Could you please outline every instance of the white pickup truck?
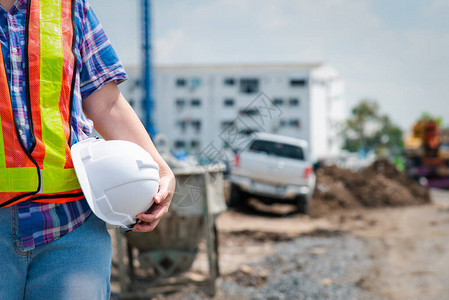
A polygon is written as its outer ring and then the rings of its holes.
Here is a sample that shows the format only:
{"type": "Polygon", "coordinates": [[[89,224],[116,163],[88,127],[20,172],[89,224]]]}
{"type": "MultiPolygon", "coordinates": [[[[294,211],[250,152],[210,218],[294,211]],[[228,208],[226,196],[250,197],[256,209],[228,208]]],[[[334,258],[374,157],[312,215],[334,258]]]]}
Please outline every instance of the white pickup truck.
{"type": "Polygon", "coordinates": [[[308,147],[306,141],[299,139],[272,134],[264,133],[257,133],[252,135],[249,145],[246,149],[235,155],[233,167],[231,167],[230,180],[230,189],[229,206],[237,206],[242,204],[252,195],[267,204],[278,202],[288,202],[296,204],[299,212],[304,213],[308,212],[309,203],[313,193],[316,179],[311,162],[308,159],[308,147]]]}

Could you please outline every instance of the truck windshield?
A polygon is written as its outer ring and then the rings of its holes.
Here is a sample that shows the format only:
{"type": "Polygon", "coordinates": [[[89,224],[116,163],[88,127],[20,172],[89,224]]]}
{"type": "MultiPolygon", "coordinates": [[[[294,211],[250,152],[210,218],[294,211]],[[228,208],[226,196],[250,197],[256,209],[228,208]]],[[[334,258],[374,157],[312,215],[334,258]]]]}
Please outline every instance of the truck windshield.
{"type": "Polygon", "coordinates": [[[260,140],[255,140],[250,146],[249,150],[253,152],[262,152],[271,155],[288,158],[300,160],[304,160],[304,155],[303,150],[301,147],[293,145],[276,142],[260,140]]]}

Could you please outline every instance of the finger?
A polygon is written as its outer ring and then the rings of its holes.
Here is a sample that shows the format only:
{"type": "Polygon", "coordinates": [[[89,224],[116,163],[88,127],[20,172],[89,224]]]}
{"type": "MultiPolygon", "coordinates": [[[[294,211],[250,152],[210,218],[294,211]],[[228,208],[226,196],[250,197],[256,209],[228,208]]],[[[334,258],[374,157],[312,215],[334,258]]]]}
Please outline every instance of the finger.
{"type": "Polygon", "coordinates": [[[165,207],[167,208],[167,212],[170,205],[170,201],[169,201],[166,199],[160,203],[159,204],[155,203],[145,212],[142,212],[135,217],[140,218],[141,215],[152,215],[156,216],[159,212],[159,211],[165,207]]]}
{"type": "Polygon", "coordinates": [[[161,205],[156,205],[154,208],[150,209],[149,213],[140,214],[136,216],[137,218],[138,219],[145,222],[153,222],[158,220],[168,213],[168,207],[167,205],[159,204],[161,205]]]}
{"type": "Polygon", "coordinates": [[[167,198],[169,194],[167,189],[162,190],[162,188],[154,197],[154,201],[159,204],[160,203],[165,199],[167,198]]]}
{"type": "Polygon", "coordinates": [[[162,202],[169,194],[169,182],[164,178],[162,178],[159,186],[159,190],[158,191],[154,197],[155,202],[158,203],[162,202]]]}
{"type": "Polygon", "coordinates": [[[138,223],[133,227],[133,231],[140,232],[146,232],[153,231],[156,227],[158,225],[159,221],[155,221],[155,222],[148,223],[146,222],[138,223]]]}

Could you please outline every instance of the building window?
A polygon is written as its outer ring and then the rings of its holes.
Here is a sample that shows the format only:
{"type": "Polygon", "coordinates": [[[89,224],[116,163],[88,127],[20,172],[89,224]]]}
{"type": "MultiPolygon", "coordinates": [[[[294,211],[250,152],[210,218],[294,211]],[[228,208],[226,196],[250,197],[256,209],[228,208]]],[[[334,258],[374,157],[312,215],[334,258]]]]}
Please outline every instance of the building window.
{"type": "Polygon", "coordinates": [[[233,125],[234,123],[234,121],[230,120],[232,121],[222,121],[221,124],[222,129],[224,129],[228,128],[228,127],[233,125]]]}
{"type": "Polygon", "coordinates": [[[180,128],[182,132],[185,132],[187,125],[187,121],[183,120],[179,120],[176,122],[176,126],[180,128]]]}
{"type": "Polygon", "coordinates": [[[180,109],[182,109],[185,105],[186,104],[184,99],[177,99],[175,102],[176,107],[180,109]]]}
{"type": "Polygon", "coordinates": [[[193,78],[190,81],[190,87],[196,89],[194,88],[198,88],[201,84],[201,79],[199,78],[195,78],[197,77],[193,78]]]}
{"type": "Polygon", "coordinates": [[[290,120],[289,121],[289,126],[291,127],[298,128],[299,130],[300,126],[300,121],[297,119],[292,119],[290,120]]]}
{"type": "Polygon", "coordinates": [[[290,99],[289,100],[289,105],[292,106],[299,106],[300,102],[298,98],[292,98],[290,99]]]}
{"type": "Polygon", "coordinates": [[[305,79],[291,79],[290,82],[290,86],[295,87],[303,87],[307,85],[307,80],[305,79]]]}
{"type": "Polygon", "coordinates": [[[278,106],[282,106],[284,102],[283,99],[277,98],[276,97],[273,101],[274,104],[278,106]]]}
{"type": "Polygon", "coordinates": [[[224,81],[224,85],[229,86],[234,86],[235,84],[235,79],[233,78],[225,78],[224,81]]]}
{"type": "Polygon", "coordinates": [[[240,92],[246,94],[251,94],[258,93],[259,91],[259,80],[257,79],[248,78],[244,79],[241,79],[240,82],[240,92]]]}
{"type": "Polygon", "coordinates": [[[186,80],[183,78],[180,78],[176,79],[176,86],[178,87],[182,87],[186,86],[186,80]]]}
{"type": "Polygon", "coordinates": [[[240,110],[239,113],[240,115],[253,116],[259,115],[260,112],[259,111],[257,108],[248,108],[246,109],[240,110]]]}
{"type": "Polygon", "coordinates": [[[279,123],[279,126],[282,127],[286,127],[287,125],[287,121],[285,119],[281,119],[279,123]]]}
{"type": "Polygon", "coordinates": [[[224,102],[224,106],[227,107],[233,107],[235,103],[234,99],[225,99],[224,102]]]}
{"type": "Polygon", "coordinates": [[[192,140],[191,143],[191,148],[196,149],[198,149],[200,146],[200,142],[197,140],[192,140]]]}
{"type": "Polygon", "coordinates": [[[200,131],[201,129],[201,120],[193,120],[189,123],[191,123],[191,125],[196,131],[200,131]]]}
{"type": "Polygon", "coordinates": [[[184,148],[185,146],[185,141],[181,140],[176,140],[174,144],[174,147],[177,148],[184,148]]]}
{"type": "Polygon", "coordinates": [[[191,102],[191,106],[194,107],[200,107],[201,105],[201,100],[199,99],[192,99],[191,102]]]}
{"type": "Polygon", "coordinates": [[[238,133],[242,135],[248,135],[252,134],[256,132],[259,132],[259,129],[255,128],[257,129],[253,128],[246,128],[244,129],[239,131],[238,133]]]}

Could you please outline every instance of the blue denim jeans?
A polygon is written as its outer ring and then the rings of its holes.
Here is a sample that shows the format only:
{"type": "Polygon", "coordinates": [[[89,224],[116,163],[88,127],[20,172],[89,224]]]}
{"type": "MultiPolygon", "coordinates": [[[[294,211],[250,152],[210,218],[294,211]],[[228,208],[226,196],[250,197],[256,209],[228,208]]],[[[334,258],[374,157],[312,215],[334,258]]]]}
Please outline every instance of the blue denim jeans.
{"type": "Polygon", "coordinates": [[[110,279],[112,252],[111,240],[104,223],[93,214],[79,227],[72,232],[47,245],[40,246],[30,251],[22,251],[17,211],[14,206],[6,208],[0,208],[0,300],[14,300],[24,299],[28,300],[41,299],[47,300],[100,299],[109,299],[110,293],[110,279]]]}

